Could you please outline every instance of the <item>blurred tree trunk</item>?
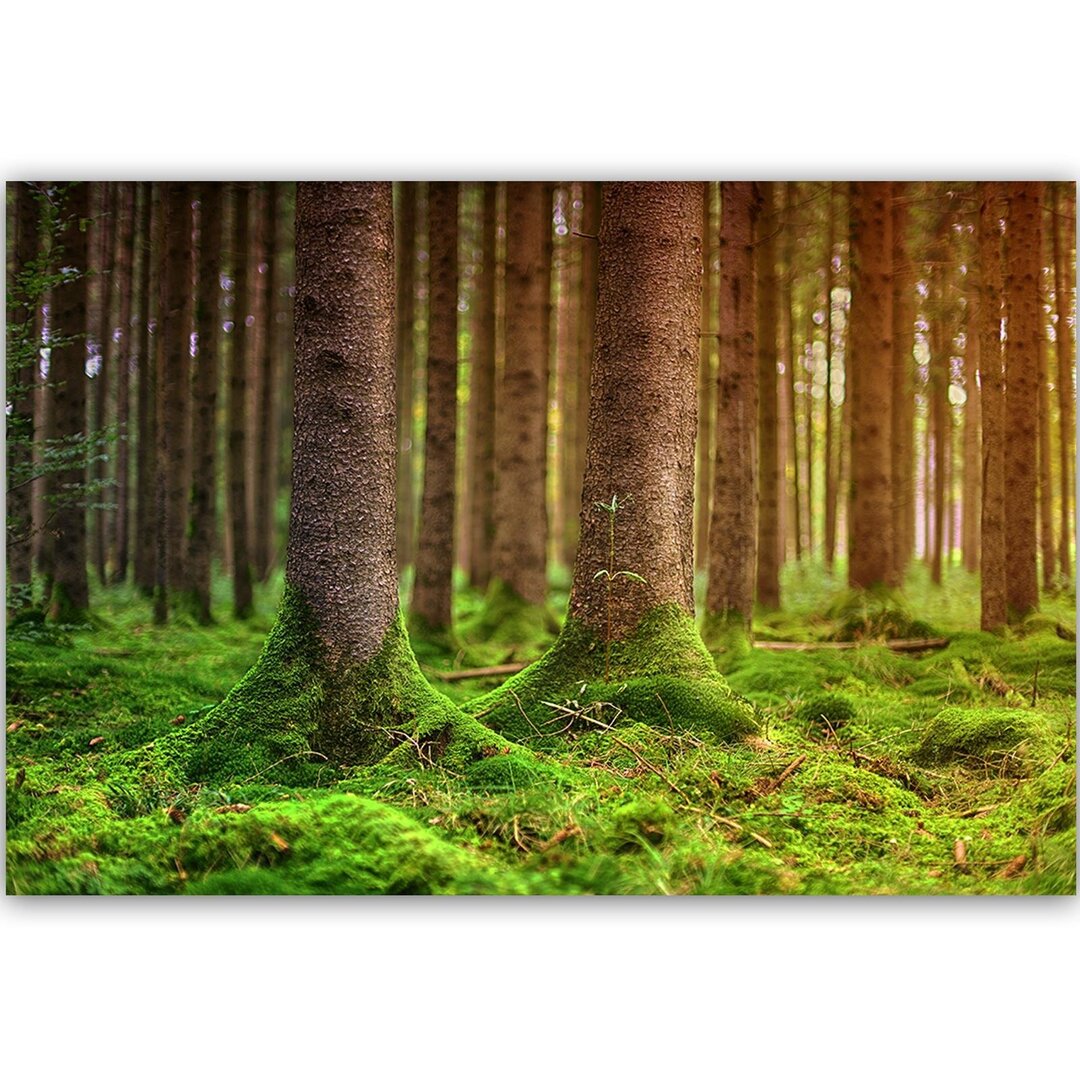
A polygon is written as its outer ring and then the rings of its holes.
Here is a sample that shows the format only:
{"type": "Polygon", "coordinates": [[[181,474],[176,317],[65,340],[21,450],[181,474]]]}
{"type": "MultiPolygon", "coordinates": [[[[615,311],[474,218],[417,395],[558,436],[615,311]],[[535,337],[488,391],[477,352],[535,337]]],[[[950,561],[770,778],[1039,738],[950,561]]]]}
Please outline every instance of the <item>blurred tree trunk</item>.
{"type": "Polygon", "coordinates": [[[248,486],[247,467],[247,373],[249,338],[246,317],[250,309],[249,271],[251,242],[250,225],[250,206],[251,184],[244,182],[234,184],[234,229],[232,246],[235,305],[235,313],[230,356],[227,426],[228,432],[228,501],[232,559],[234,616],[239,619],[249,618],[253,609],[252,576],[249,543],[248,486]]]}
{"type": "Polygon", "coordinates": [[[426,630],[448,630],[452,622],[452,587],[453,583],[457,406],[458,184],[451,182],[432,182],[429,186],[430,303],[428,325],[427,396],[423,486],[411,616],[426,630]]]}
{"type": "Polygon", "coordinates": [[[399,195],[395,244],[397,264],[396,279],[396,361],[397,441],[396,478],[397,500],[396,535],[397,563],[399,572],[412,563],[414,556],[415,525],[413,512],[414,498],[412,486],[413,464],[412,440],[413,432],[413,388],[415,363],[416,231],[417,223],[416,216],[417,184],[403,181],[397,186],[399,195]]]}
{"type": "Polygon", "coordinates": [[[146,596],[152,595],[155,587],[157,552],[156,532],[157,522],[156,497],[157,423],[156,409],[157,351],[161,338],[160,288],[162,255],[160,243],[163,209],[161,184],[143,184],[143,199],[138,230],[142,249],[142,266],[139,290],[141,313],[138,346],[137,390],[138,432],[136,452],[136,497],[134,575],[136,584],[146,596]]]}
{"type": "Polygon", "coordinates": [[[963,413],[963,488],[962,503],[963,525],[963,564],[968,573],[977,573],[979,564],[979,524],[981,500],[980,429],[980,402],[978,380],[980,365],[980,336],[978,332],[978,310],[979,298],[976,291],[968,297],[964,358],[964,387],[966,396],[963,413]]]}
{"type": "Polygon", "coordinates": [[[983,467],[981,531],[981,629],[994,631],[1005,625],[1007,615],[1005,565],[1005,404],[1001,336],[1002,291],[1001,238],[999,222],[1002,210],[1001,185],[991,182],[981,184],[977,237],[978,250],[976,263],[979,291],[978,317],[982,418],[982,455],[983,467]]]}
{"type": "Polygon", "coordinates": [[[116,418],[118,433],[116,464],[115,513],[112,520],[113,569],[112,580],[116,584],[126,580],[129,557],[130,440],[130,385],[133,361],[136,355],[136,331],[133,324],[133,296],[135,289],[136,184],[124,183],[119,186],[117,247],[115,260],[117,269],[119,300],[118,316],[120,333],[114,367],[116,372],[116,418]]]}
{"type": "MultiPolygon", "coordinates": [[[[63,265],[74,269],[77,276],[54,289],[55,333],[62,340],[51,348],[50,363],[53,398],[55,438],[71,442],[87,439],[86,345],[89,255],[87,233],[82,226],[91,213],[89,183],[68,184],[63,211],[64,221],[60,237],[63,265]]],[[[49,489],[53,539],[53,578],[49,595],[49,618],[60,623],[82,622],[89,607],[85,491],[88,470],[83,462],[52,474],[49,489]]]]}
{"type": "MultiPolygon", "coordinates": [[[[1043,302],[1040,293],[1038,305],[1038,330],[1037,351],[1038,373],[1038,447],[1039,481],[1038,507],[1043,589],[1050,591],[1053,587],[1057,563],[1054,539],[1051,433],[1052,421],[1049,388],[1049,362],[1046,344],[1046,329],[1043,302]]],[[[1040,255],[1040,271],[1043,264],[1040,255]]]]}
{"type": "Polygon", "coordinates": [[[792,209],[792,184],[786,181],[782,185],[782,205],[779,224],[781,271],[779,281],[779,359],[784,370],[780,388],[780,440],[782,449],[779,468],[781,563],[785,562],[790,548],[798,562],[802,559],[802,525],[795,387],[793,303],[794,253],[794,232],[791,221],[792,209]],[[786,541],[790,534],[792,543],[786,541]]]}
{"type": "Polygon", "coordinates": [[[904,580],[914,544],[914,396],[911,376],[914,344],[914,272],[907,245],[908,213],[908,183],[898,182],[893,184],[892,230],[893,238],[892,412],[893,416],[892,461],[893,509],[892,519],[893,541],[893,582],[899,586],[904,580]]]}
{"type": "Polygon", "coordinates": [[[760,237],[757,246],[757,321],[756,344],[759,389],[758,404],[758,478],[759,504],[756,583],[756,600],[765,609],[779,608],[780,527],[779,504],[779,439],[777,347],[778,305],[775,247],[775,237],[778,226],[773,182],[761,182],[762,211],[760,237]]]}
{"type": "Polygon", "coordinates": [[[217,394],[219,375],[220,278],[223,229],[222,186],[217,183],[200,183],[198,187],[199,209],[199,236],[196,315],[198,349],[195,361],[193,439],[194,451],[190,506],[191,524],[187,553],[189,590],[196,618],[203,624],[211,623],[211,567],[216,518],[217,394]]]}
{"type": "Polygon", "coordinates": [[[833,292],[836,285],[834,263],[836,240],[835,185],[828,183],[828,194],[825,287],[826,294],[825,321],[826,391],[825,396],[825,438],[824,442],[825,470],[824,550],[826,567],[831,571],[835,563],[837,524],[837,496],[839,469],[835,448],[836,440],[834,431],[835,413],[832,393],[834,365],[834,347],[833,292]]]}
{"type": "Polygon", "coordinates": [[[1039,607],[1036,552],[1037,446],[1040,317],[1041,225],[1042,184],[1038,181],[1006,184],[1008,211],[1005,288],[1009,319],[1006,352],[1006,405],[1005,484],[1009,499],[1006,520],[1006,571],[1007,603],[1011,620],[1018,620],[1039,607]]]}
{"type": "Polygon", "coordinates": [[[892,185],[888,182],[853,182],[850,195],[852,291],[850,337],[851,416],[852,420],[850,523],[851,548],[848,563],[848,584],[861,589],[894,582],[892,521],[893,505],[892,486],[893,250],[892,185]]]}
{"type": "MultiPolygon", "coordinates": [[[[110,367],[115,355],[112,341],[113,329],[111,306],[114,282],[114,263],[116,219],[113,185],[106,183],[95,183],[91,185],[92,215],[91,249],[92,264],[89,288],[90,323],[88,329],[92,349],[96,348],[98,363],[93,379],[91,429],[102,437],[108,425],[108,408],[110,367]]],[[[107,491],[107,462],[112,453],[112,447],[105,443],[94,456],[90,474],[96,488],[91,498],[92,544],[92,559],[98,581],[103,584],[108,583],[107,546],[109,526],[107,503],[111,501],[111,492],[107,491]]]]}
{"type": "Polygon", "coordinates": [[[757,374],[756,363],[756,272],[753,234],[760,201],[751,182],[723,182],[721,186],[719,325],[719,356],[716,399],[717,415],[708,565],[707,614],[722,620],[740,622],[749,630],[753,612],[756,535],[757,374]]]}
{"type": "Polygon", "coordinates": [[[1067,581],[1072,578],[1071,544],[1073,532],[1073,478],[1075,471],[1074,442],[1074,412],[1073,366],[1075,359],[1074,337],[1067,324],[1072,307],[1070,301],[1075,275],[1069,273],[1069,230],[1062,220],[1075,220],[1075,204],[1071,204],[1063,185],[1059,185],[1054,203],[1052,241],[1056,321],[1057,386],[1059,410],[1059,442],[1060,526],[1058,546],[1060,572],[1067,581]]]}
{"type": "Polygon", "coordinates": [[[698,375],[698,428],[696,445],[695,490],[695,569],[706,569],[709,556],[709,533],[713,484],[712,469],[716,413],[714,401],[715,373],[714,357],[717,353],[715,247],[716,222],[712,210],[713,183],[707,181],[703,186],[703,213],[701,330],[698,375]]]}

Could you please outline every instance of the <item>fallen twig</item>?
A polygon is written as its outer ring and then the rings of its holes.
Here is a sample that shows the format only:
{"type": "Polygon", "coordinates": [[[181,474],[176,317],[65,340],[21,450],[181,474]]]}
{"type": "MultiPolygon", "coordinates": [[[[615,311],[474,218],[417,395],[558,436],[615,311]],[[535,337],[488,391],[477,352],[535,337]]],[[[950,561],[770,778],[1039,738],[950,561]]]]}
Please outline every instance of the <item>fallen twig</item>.
{"type": "Polygon", "coordinates": [[[827,641],[805,642],[783,641],[755,641],[752,647],[768,651],[810,651],[824,649],[854,649],[869,645],[882,644],[893,651],[904,652],[943,648],[950,644],[946,638],[926,638],[922,639],[897,639],[883,642],[867,641],[827,641]]]}
{"type": "Polygon", "coordinates": [[[513,662],[504,664],[475,668],[444,671],[433,669],[425,669],[426,675],[444,681],[454,681],[475,678],[514,674],[528,666],[527,662],[513,662]]]}

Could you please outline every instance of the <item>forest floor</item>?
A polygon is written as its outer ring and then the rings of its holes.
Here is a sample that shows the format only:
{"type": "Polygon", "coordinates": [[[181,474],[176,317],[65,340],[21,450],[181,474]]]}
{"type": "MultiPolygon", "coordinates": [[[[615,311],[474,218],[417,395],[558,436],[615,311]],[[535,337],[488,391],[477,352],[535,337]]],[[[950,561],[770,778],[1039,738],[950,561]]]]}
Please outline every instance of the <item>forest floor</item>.
{"type": "MultiPolygon", "coordinates": [[[[9,627],[7,647],[7,892],[12,893],[234,893],[1057,894],[1076,892],[1075,592],[1044,597],[1043,612],[1002,637],[978,633],[978,581],[957,569],[935,590],[916,566],[904,592],[912,613],[947,646],[906,654],[873,643],[852,649],[776,652],[738,647],[716,655],[730,686],[757,706],[760,731],[737,745],[715,745],[680,730],[677,716],[665,732],[621,715],[614,724],[577,718],[540,778],[491,769],[482,781],[423,766],[324,769],[315,784],[299,788],[275,782],[274,769],[215,786],[133,782],[126,752],[167,735],[220,700],[256,659],[272,623],[281,581],[262,589],[252,621],[154,627],[149,603],[129,590],[101,590],[93,597],[98,623],[93,629],[49,630],[35,623],[9,627]]],[[[759,639],[816,641],[835,633],[841,587],[818,566],[785,569],[785,612],[754,623],[759,639]]],[[[462,703],[498,685],[500,678],[441,682],[437,672],[536,657],[544,641],[502,647],[415,645],[422,666],[452,699],[462,703]]],[[[465,627],[482,599],[464,590],[457,615],[465,627]]],[[[217,612],[228,608],[228,582],[218,581],[217,612]]]]}

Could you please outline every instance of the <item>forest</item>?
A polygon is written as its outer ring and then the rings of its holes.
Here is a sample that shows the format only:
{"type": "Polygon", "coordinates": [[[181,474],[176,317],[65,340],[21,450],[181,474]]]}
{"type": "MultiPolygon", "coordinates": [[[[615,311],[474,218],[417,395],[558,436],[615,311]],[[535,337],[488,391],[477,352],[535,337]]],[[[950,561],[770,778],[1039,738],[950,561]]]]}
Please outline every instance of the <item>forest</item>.
{"type": "Polygon", "coordinates": [[[13,182],[7,184],[6,547],[6,886],[8,894],[1074,894],[1076,890],[1076,185],[1070,181],[434,181],[426,182],[13,182]]]}

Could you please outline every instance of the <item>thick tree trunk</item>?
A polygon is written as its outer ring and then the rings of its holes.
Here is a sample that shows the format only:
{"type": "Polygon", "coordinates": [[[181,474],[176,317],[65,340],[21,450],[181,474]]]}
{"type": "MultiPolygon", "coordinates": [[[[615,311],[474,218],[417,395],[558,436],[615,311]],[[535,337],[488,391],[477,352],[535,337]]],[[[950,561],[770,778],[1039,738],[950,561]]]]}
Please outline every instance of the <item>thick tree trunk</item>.
{"type": "Polygon", "coordinates": [[[155,588],[157,551],[156,534],[156,497],[157,423],[156,410],[157,350],[161,337],[160,291],[158,285],[161,275],[160,224],[164,210],[160,184],[143,184],[143,199],[138,232],[142,249],[142,266],[139,290],[141,314],[138,341],[137,402],[138,416],[138,434],[136,452],[136,496],[134,574],[136,584],[145,595],[151,596],[155,588]]]}
{"type": "Polygon", "coordinates": [[[892,301],[893,234],[892,222],[892,185],[888,182],[854,182],[851,187],[851,245],[852,291],[850,346],[851,411],[852,425],[850,523],[851,548],[847,565],[850,586],[863,589],[896,582],[893,558],[892,429],[893,306],[892,301]]]}
{"type": "MultiPolygon", "coordinates": [[[[87,397],[85,372],[89,251],[86,233],[81,225],[90,215],[89,186],[86,182],[68,185],[63,212],[64,223],[60,238],[65,266],[73,268],[77,276],[54,289],[55,332],[62,342],[52,347],[50,358],[53,398],[55,437],[69,442],[87,439],[87,397]]],[[[50,488],[53,523],[53,577],[49,603],[49,617],[60,624],[82,621],[89,607],[85,491],[87,471],[83,462],[53,474],[50,488]]]]}
{"type": "Polygon", "coordinates": [[[834,185],[830,182],[828,196],[828,210],[825,277],[826,281],[825,332],[826,360],[825,426],[824,440],[825,470],[824,547],[826,567],[831,571],[835,562],[837,525],[837,501],[839,467],[834,448],[836,441],[834,429],[835,408],[833,401],[834,345],[833,292],[836,283],[834,265],[836,237],[835,194],[834,185]]]}
{"type": "Polygon", "coordinates": [[[704,184],[703,215],[701,330],[697,391],[698,409],[697,457],[695,472],[695,569],[700,570],[707,568],[709,553],[709,533],[713,484],[712,473],[715,411],[713,393],[716,378],[714,360],[717,350],[716,310],[714,261],[716,257],[715,246],[716,221],[712,212],[713,185],[708,181],[704,184]]]}
{"type": "Polygon", "coordinates": [[[758,395],[756,360],[756,272],[754,254],[754,229],[759,203],[752,182],[723,182],[721,188],[719,331],[719,361],[716,398],[717,411],[706,603],[707,618],[741,624],[749,631],[753,612],[757,493],[755,485],[756,470],[758,395]]]}
{"type": "MultiPolygon", "coordinates": [[[[8,606],[14,612],[32,603],[32,549],[33,523],[30,476],[33,468],[33,447],[35,440],[35,391],[38,381],[37,301],[25,291],[15,289],[15,279],[9,275],[7,318],[8,350],[7,374],[11,412],[8,418],[7,441],[9,487],[7,497],[8,606]]],[[[9,230],[14,274],[24,274],[38,257],[40,245],[40,218],[38,204],[29,183],[17,183],[9,220],[9,230]]]]}
{"type": "Polygon", "coordinates": [[[430,274],[424,474],[414,588],[410,614],[424,630],[441,631],[449,629],[452,622],[452,592],[454,546],[457,392],[458,209],[458,184],[451,182],[429,183],[429,234],[430,274]]]}
{"type": "Polygon", "coordinates": [[[893,245],[892,406],[893,428],[891,469],[893,497],[892,531],[893,545],[893,580],[897,585],[903,582],[912,552],[914,536],[914,399],[911,375],[914,344],[914,309],[915,285],[913,268],[907,248],[908,206],[908,186],[904,181],[893,184],[893,245]]]}
{"type": "Polygon", "coordinates": [[[1040,309],[1039,288],[1042,185],[1039,181],[1007,184],[1008,219],[1005,286],[1009,316],[1006,355],[1006,421],[1008,436],[1005,447],[1005,483],[1009,501],[1006,522],[1006,570],[1007,600],[1010,619],[1020,619],[1039,607],[1036,553],[1037,446],[1040,309]]]}
{"type": "Polygon", "coordinates": [[[1075,213],[1075,204],[1063,195],[1063,184],[1054,203],[1052,242],[1056,322],[1057,387],[1059,410],[1059,448],[1060,520],[1058,546],[1060,572],[1067,581],[1073,577],[1071,547],[1073,532],[1073,521],[1071,509],[1074,505],[1073,482],[1075,471],[1074,444],[1075,440],[1074,421],[1075,412],[1073,370],[1075,359],[1075,341],[1068,322],[1072,307],[1071,298],[1075,276],[1069,272],[1069,231],[1062,223],[1067,213],[1075,213]]]}
{"type": "Polygon", "coordinates": [[[1002,282],[1000,217],[1002,209],[1001,184],[985,183],[982,187],[977,236],[978,249],[976,266],[979,279],[978,332],[980,340],[980,371],[983,430],[982,453],[983,470],[981,532],[981,626],[983,630],[997,630],[1006,623],[1005,514],[1005,405],[1001,338],[1002,282]]]}
{"type": "Polygon", "coordinates": [[[413,389],[415,362],[415,333],[417,197],[416,183],[404,182],[398,185],[399,210],[395,217],[397,265],[396,278],[396,315],[397,455],[396,474],[397,496],[397,561],[399,572],[413,562],[415,542],[414,500],[412,484],[413,466],[413,389]]]}
{"type": "Polygon", "coordinates": [[[126,580],[129,559],[130,427],[130,384],[138,334],[133,323],[133,296],[135,292],[136,183],[120,184],[119,203],[118,242],[116,261],[118,277],[120,337],[115,367],[116,383],[116,417],[118,432],[116,456],[116,508],[112,523],[113,565],[112,581],[117,584],[126,580]]]}
{"type": "Polygon", "coordinates": [[[546,237],[551,231],[547,184],[514,182],[507,184],[506,326],[505,359],[496,428],[495,542],[493,564],[495,584],[505,588],[515,599],[528,605],[542,605],[546,598],[547,509],[546,502],[546,457],[548,372],[547,331],[549,281],[545,266],[546,237]]]}
{"type": "Polygon", "coordinates": [[[203,183],[198,186],[199,210],[199,247],[196,304],[196,327],[198,346],[195,362],[193,429],[193,464],[190,509],[191,524],[187,552],[189,594],[196,617],[203,624],[211,623],[211,568],[216,517],[217,393],[219,376],[220,270],[223,233],[222,184],[203,183]]]}
{"type": "Polygon", "coordinates": [[[779,506],[779,437],[777,347],[778,305],[775,248],[775,235],[778,223],[773,182],[764,182],[760,184],[762,199],[761,237],[757,245],[757,322],[756,343],[759,391],[758,402],[758,477],[759,503],[756,584],[756,600],[765,609],[779,608],[780,527],[779,506]]]}
{"type": "Polygon", "coordinates": [[[470,473],[472,485],[470,520],[470,581],[475,588],[487,588],[491,577],[494,534],[495,450],[496,324],[497,228],[497,183],[486,182],[482,185],[481,242],[481,262],[473,305],[474,317],[470,393],[470,473]]]}
{"type": "Polygon", "coordinates": [[[233,255],[235,313],[229,364],[229,387],[227,420],[228,440],[228,457],[227,461],[229,518],[231,541],[234,616],[240,619],[249,618],[253,610],[252,569],[250,562],[247,460],[247,394],[248,332],[246,318],[251,306],[249,285],[250,217],[250,183],[235,184],[233,255]]]}

